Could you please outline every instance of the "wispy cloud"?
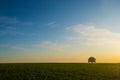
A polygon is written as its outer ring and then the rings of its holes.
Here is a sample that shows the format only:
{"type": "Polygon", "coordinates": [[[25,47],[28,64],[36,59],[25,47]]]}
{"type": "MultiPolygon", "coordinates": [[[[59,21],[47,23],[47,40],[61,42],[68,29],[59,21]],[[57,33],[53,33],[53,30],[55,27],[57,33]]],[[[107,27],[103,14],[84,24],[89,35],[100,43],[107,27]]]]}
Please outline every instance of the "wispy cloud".
{"type": "Polygon", "coordinates": [[[15,45],[11,46],[8,47],[14,50],[27,50],[27,48],[17,45],[13,46],[15,45]]]}
{"type": "Polygon", "coordinates": [[[19,22],[16,17],[12,17],[2,16],[0,18],[0,22],[3,23],[7,23],[12,24],[19,23],[19,22]]]}
{"type": "Polygon", "coordinates": [[[15,30],[14,29],[16,28],[11,28],[7,30],[2,30],[0,31],[0,35],[4,35],[2,36],[6,35],[10,35],[14,36],[19,35],[26,35],[22,32],[18,32],[15,30]]]}
{"type": "Polygon", "coordinates": [[[2,16],[0,16],[0,23],[9,24],[16,24],[22,26],[20,25],[25,26],[30,26],[34,24],[31,22],[29,22],[25,21],[27,22],[23,22],[19,20],[17,19],[19,18],[14,17],[2,16]]]}
{"type": "Polygon", "coordinates": [[[54,51],[61,51],[65,49],[65,48],[69,46],[66,45],[66,46],[62,44],[55,42],[48,41],[44,41],[39,44],[35,44],[34,47],[38,48],[42,48],[54,51]]]}
{"type": "Polygon", "coordinates": [[[10,30],[16,30],[16,27],[8,26],[7,29],[10,30]]]}
{"type": "Polygon", "coordinates": [[[13,50],[28,50],[28,48],[22,45],[17,45],[9,44],[1,43],[0,46],[0,48],[5,48],[6,49],[7,48],[13,50]]]}
{"type": "Polygon", "coordinates": [[[0,24],[1,22],[0,26],[1,30],[0,28],[0,35],[7,35],[5,34],[10,35],[23,35],[25,34],[21,31],[22,32],[18,32],[18,30],[17,30],[19,26],[22,27],[28,26],[32,26],[33,24],[34,23],[30,22],[25,21],[27,22],[23,22],[19,20],[17,20],[19,19],[15,17],[1,16],[0,17],[0,24]]]}
{"type": "Polygon", "coordinates": [[[6,44],[0,44],[0,48],[5,48],[9,46],[6,44]]]}
{"type": "Polygon", "coordinates": [[[55,22],[50,22],[46,25],[50,26],[55,24],[55,22]]]}
{"type": "Polygon", "coordinates": [[[32,26],[34,24],[31,22],[24,22],[20,24],[23,26],[32,26]]]}
{"type": "Polygon", "coordinates": [[[66,27],[68,28],[66,29],[76,33],[76,35],[72,37],[69,37],[70,40],[78,41],[82,39],[83,39],[85,40],[81,43],[83,43],[87,45],[111,45],[111,46],[115,45],[113,46],[120,45],[120,33],[116,33],[111,31],[107,29],[102,28],[98,28],[94,26],[85,25],[81,24],[78,25],[75,25],[70,27],[66,27]]]}
{"type": "Polygon", "coordinates": [[[6,34],[6,31],[0,31],[0,35],[6,34]]]}
{"type": "Polygon", "coordinates": [[[56,26],[60,25],[55,22],[49,22],[47,25],[51,27],[58,27],[56,26]]]}
{"type": "Polygon", "coordinates": [[[16,32],[16,27],[8,26],[3,25],[6,26],[4,28],[0,30],[0,35],[11,34],[15,34],[16,32]]]}

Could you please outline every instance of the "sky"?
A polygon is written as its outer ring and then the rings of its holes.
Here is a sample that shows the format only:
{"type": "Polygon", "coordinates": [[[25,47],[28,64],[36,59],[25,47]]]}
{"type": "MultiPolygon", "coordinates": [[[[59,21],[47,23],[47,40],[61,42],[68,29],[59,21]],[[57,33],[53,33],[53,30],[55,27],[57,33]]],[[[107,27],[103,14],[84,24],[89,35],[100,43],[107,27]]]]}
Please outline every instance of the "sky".
{"type": "Polygon", "coordinates": [[[34,62],[76,62],[87,62],[88,58],[92,56],[95,57],[97,62],[100,63],[114,63],[112,62],[119,63],[120,61],[120,21],[120,0],[0,0],[0,63],[13,63],[34,62]]]}

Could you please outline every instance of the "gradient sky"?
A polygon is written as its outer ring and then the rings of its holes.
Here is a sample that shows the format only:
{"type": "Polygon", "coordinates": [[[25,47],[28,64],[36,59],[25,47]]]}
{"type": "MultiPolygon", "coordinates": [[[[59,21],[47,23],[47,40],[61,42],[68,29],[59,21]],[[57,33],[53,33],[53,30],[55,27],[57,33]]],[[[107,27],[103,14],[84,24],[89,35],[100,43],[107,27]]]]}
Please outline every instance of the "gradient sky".
{"type": "Polygon", "coordinates": [[[97,62],[120,62],[120,0],[0,0],[0,61],[1,63],[12,62],[87,62],[87,60],[90,56],[94,56],[97,60],[97,62]]]}

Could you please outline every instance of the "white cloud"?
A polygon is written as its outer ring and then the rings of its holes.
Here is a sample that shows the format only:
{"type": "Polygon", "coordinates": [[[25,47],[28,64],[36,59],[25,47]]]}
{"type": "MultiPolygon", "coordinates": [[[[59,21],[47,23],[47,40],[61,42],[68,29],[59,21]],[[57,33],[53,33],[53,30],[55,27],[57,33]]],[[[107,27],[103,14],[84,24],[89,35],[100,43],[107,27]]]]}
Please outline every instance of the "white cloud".
{"type": "Polygon", "coordinates": [[[11,26],[7,26],[6,29],[2,30],[0,30],[0,35],[10,34],[14,35],[12,34],[16,35],[16,28],[11,26]]]}
{"type": "Polygon", "coordinates": [[[25,46],[18,45],[6,44],[0,44],[0,48],[8,48],[12,50],[29,50],[28,47],[23,47],[25,46]]]}
{"type": "Polygon", "coordinates": [[[67,47],[67,46],[64,45],[56,42],[46,41],[41,42],[40,44],[36,44],[33,46],[37,48],[41,48],[48,49],[54,51],[61,51],[67,47]]]}
{"type": "Polygon", "coordinates": [[[81,43],[88,45],[111,45],[111,46],[115,45],[113,46],[120,45],[120,33],[116,33],[111,31],[107,29],[102,28],[98,28],[94,26],[85,25],[79,24],[80,25],[76,25],[69,27],[67,27],[67,30],[71,30],[71,31],[76,33],[77,36],[73,36],[69,39],[76,41],[83,39],[85,40],[81,43]]]}
{"type": "Polygon", "coordinates": [[[50,26],[55,24],[55,22],[50,22],[46,25],[50,26]]]}
{"type": "Polygon", "coordinates": [[[11,24],[15,23],[19,23],[19,21],[15,18],[17,17],[13,17],[1,16],[0,18],[0,22],[5,23],[11,23],[11,24]]]}
{"type": "MultiPolygon", "coordinates": [[[[21,31],[21,30],[19,30],[19,32],[18,32],[18,29],[20,29],[20,27],[32,26],[33,27],[33,24],[35,26],[35,24],[33,22],[28,22],[28,21],[27,22],[22,22],[22,21],[18,20],[18,18],[15,17],[9,17],[9,16],[0,16],[0,23],[2,24],[0,26],[1,28],[4,28],[0,30],[0,36],[4,36],[4,35],[13,35],[13,36],[16,36],[16,35],[25,35],[26,34],[21,31]],[[19,28],[18,27],[19,27],[19,28]]],[[[31,33],[32,34],[32,33],[31,33]]],[[[26,36],[27,36],[27,35],[26,36]]]]}
{"type": "Polygon", "coordinates": [[[6,34],[6,31],[0,31],[0,35],[6,34]]]}
{"type": "MultiPolygon", "coordinates": [[[[17,19],[19,18],[14,17],[2,16],[0,16],[0,23],[11,24],[16,24],[22,26],[32,26],[34,24],[31,22],[23,22],[19,20],[17,19]]],[[[4,26],[6,25],[0,25],[1,26],[5,27],[4,26]]],[[[51,25],[52,25],[52,24],[51,23],[51,25]]]]}
{"type": "Polygon", "coordinates": [[[32,26],[34,24],[31,22],[24,22],[22,23],[21,24],[21,25],[26,26],[32,26]]]}
{"type": "Polygon", "coordinates": [[[18,32],[14,29],[16,28],[9,28],[8,30],[4,30],[0,31],[0,35],[4,36],[5,35],[10,35],[14,36],[19,35],[25,35],[25,34],[21,32],[18,32]]]}
{"type": "Polygon", "coordinates": [[[6,44],[0,44],[0,48],[8,47],[8,45],[6,44]]]}
{"type": "Polygon", "coordinates": [[[26,50],[26,48],[19,46],[10,46],[11,49],[18,50],[26,50]]]}
{"type": "Polygon", "coordinates": [[[59,25],[55,22],[49,22],[47,25],[51,27],[57,27],[59,25]]]}
{"type": "Polygon", "coordinates": [[[22,32],[18,32],[16,27],[10,26],[6,26],[6,29],[2,30],[0,30],[0,35],[4,35],[2,36],[7,35],[14,35],[12,36],[21,35],[26,35],[22,32]]]}
{"type": "Polygon", "coordinates": [[[16,28],[11,26],[8,26],[7,29],[10,30],[16,30],[16,28]]]}

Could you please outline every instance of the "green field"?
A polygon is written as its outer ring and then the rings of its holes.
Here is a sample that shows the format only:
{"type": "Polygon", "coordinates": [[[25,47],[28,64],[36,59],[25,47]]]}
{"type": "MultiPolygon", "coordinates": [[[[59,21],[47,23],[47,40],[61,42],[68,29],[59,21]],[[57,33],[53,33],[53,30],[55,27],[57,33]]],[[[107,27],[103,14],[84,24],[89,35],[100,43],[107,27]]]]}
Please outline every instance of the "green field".
{"type": "Polygon", "coordinates": [[[0,80],[120,80],[120,64],[95,64],[79,63],[18,63],[20,64],[15,63],[13,64],[0,64],[0,80]]]}

